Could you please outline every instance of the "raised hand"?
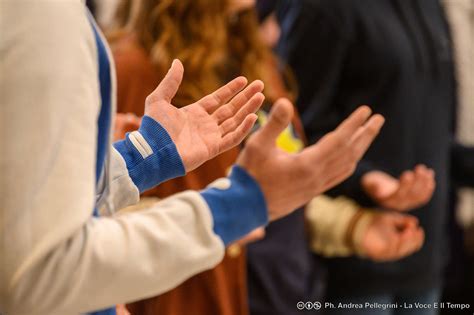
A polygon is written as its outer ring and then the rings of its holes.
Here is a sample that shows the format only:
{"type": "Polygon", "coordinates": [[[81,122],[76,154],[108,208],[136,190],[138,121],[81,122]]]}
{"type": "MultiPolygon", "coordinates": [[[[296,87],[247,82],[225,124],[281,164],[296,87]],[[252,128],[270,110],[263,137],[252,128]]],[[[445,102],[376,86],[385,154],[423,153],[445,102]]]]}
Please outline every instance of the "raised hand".
{"type": "Polygon", "coordinates": [[[417,218],[409,215],[405,215],[397,213],[383,212],[374,215],[369,225],[362,238],[360,246],[364,254],[369,258],[378,262],[398,260],[412,254],[417,251],[422,247],[424,240],[424,231],[418,224],[417,218]]]}
{"type": "Polygon", "coordinates": [[[175,60],[167,74],[157,88],[147,97],[145,105],[145,114],[156,120],[166,129],[176,146],[187,172],[196,168],[208,160],[237,145],[246,137],[257,119],[255,113],[263,103],[264,97],[262,93],[263,85],[262,81],[255,81],[247,86],[247,80],[243,77],[238,77],[213,93],[204,97],[195,103],[178,109],[170,103],[177,92],[183,77],[184,69],[180,61],[175,60]]]}
{"type": "Polygon", "coordinates": [[[276,147],[275,141],[278,136],[290,123],[293,113],[293,107],[287,99],[281,99],[273,106],[268,123],[250,137],[238,159],[237,163],[251,174],[260,185],[266,199],[269,210],[269,216],[271,220],[281,217],[305,204],[313,198],[339,183],[352,174],[358,162],[378,133],[384,122],[383,116],[378,115],[371,116],[371,111],[367,106],[363,106],[358,109],[335,130],[324,137],[318,142],[297,154],[288,154],[276,147]]]}
{"type": "Polygon", "coordinates": [[[435,175],[433,170],[428,168],[424,165],[419,165],[414,168],[416,169],[403,172],[399,179],[394,178],[388,174],[380,171],[375,171],[369,172],[362,177],[361,182],[364,191],[375,201],[382,207],[401,211],[405,211],[414,209],[424,205],[431,199],[435,188],[435,175]]]}

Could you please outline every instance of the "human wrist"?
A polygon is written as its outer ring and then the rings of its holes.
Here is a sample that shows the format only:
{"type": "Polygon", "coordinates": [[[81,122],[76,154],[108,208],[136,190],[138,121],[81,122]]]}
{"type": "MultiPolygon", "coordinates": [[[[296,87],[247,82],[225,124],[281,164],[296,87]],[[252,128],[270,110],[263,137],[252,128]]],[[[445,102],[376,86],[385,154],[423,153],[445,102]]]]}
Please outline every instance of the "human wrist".
{"type": "Polygon", "coordinates": [[[226,245],[243,237],[255,229],[268,223],[268,210],[265,198],[257,181],[244,169],[239,166],[234,166],[230,175],[228,178],[221,179],[211,184],[208,189],[201,192],[201,194],[208,204],[214,220],[214,232],[219,235],[226,245]]]}
{"type": "Polygon", "coordinates": [[[351,223],[346,235],[346,239],[349,245],[358,256],[363,257],[367,256],[365,251],[364,244],[364,239],[367,232],[371,223],[376,215],[372,210],[364,208],[360,208],[357,212],[352,219],[351,223]]]}
{"type": "Polygon", "coordinates": [[[183,163],[175,145],[168,133],[157,121],[148,116],[144,116],[141,124],[139,130],[127,134],[125,139],[114,143],[114,147],[117,149],[124,159],[131,179],[141,192],[148,190],[167,180],[184,175],[185,171],[183,163]]]}

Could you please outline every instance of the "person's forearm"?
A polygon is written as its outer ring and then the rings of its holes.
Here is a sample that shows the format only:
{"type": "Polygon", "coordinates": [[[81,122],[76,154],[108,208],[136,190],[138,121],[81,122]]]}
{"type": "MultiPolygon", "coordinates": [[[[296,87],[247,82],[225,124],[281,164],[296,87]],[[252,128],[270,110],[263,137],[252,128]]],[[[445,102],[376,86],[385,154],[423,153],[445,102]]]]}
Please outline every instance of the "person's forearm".
{"type": "Polygon", "coordinates": [[[372,213],[369,211],[361,208],[358,204],[351,200],[344,197],[331,198],[323,195],[312,200],[307,207],[306,212],[306,218],[308,222],[309,229],[310,245],[312,250],[317,253],[327,257],[343,257],[356,254],[360,256],[364,256],[364,252],[361,245],[361,241],[371,219],[372,213]]]}
{"type": "Polygon", "coordinates": [[[347,243],[346,234],[352,219],[357,212],[359,207],[355,202],[343,197],[333,198],[323,195],[317,197],[310,202],[306,209],[306,218],[308,222],[310,242],[309,242],[312,250],[326,257],[343,256],[348,256],[354,254],[354,248],[347,243]]]}
{"type": "Polygon", "coordinates": [[[265,202],[256,182],[243,169],[235,168],[229,179],[222,179],[200,194],[193,192],[186,192],[164,200],[144,211],[122,215],[112,218],[90,218],[81,229],[57,245],[42,259],[35,261],[28,255],[21,265],[29,267],[16,269],[10,283],[6,311],[19,314],[66,313],[76,311],[87,311],[103,308],[119,302],[126,302],[166,292],[191,276],[212,267],[222,259],[224,243],[228,244],[267,222],[265,202]],[[72,285],[75,290],[68,290],[72,285]]]}
{"type": "Polygon", "coordinates": [[[227,245],[243,237],[255,229],[268,223],[268,211],[265,198],[258,183],[245,170],[238,166],[234,166],[229,178],[221,179],[211,184],[209,188],[200,193],[208,204],[212,213],[214,224],[214,232],[221,237],[225,244],[227,245]]]}
{"type": "MultiPolygon", "coordinates": [[[[19,314],[58,314],[90,311],[107,307],[120,302],[127,302],[162,293],[174,287],[192,275],[211,268],[221,260],[224,250],[222,241],[212,230],[212,216],[203,198],[194,192],[187,192],[163,201],[146,211],[110,218],[89,219],[79,230],[56,246],[41,260],[35,261],[27,268],[17,269],[9,285],[5,312],[19,314]]],[[[25,258],[23,265],[33,258],[30,256],[25,258]]]]}

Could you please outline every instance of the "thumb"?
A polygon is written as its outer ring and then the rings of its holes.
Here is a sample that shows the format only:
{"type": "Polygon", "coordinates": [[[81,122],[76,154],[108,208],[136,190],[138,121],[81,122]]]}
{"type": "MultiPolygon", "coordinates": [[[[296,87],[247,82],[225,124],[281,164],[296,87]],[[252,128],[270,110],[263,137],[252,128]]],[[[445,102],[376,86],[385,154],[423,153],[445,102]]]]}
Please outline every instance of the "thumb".
{"type": "Polygon", "coordinates": [[[277,138],[289,125],[293,116],[293,106],[290,101],[284,98],[281,98],[275,102],[270,113],[269,119],[267,123],[255,134],[255,140],[262,145],[274,145],[277,138]]]}
{"type": "Polygon", "coordinates": [[[173,60],[173,61],[171,66],[167,73],[156,89],[152,93],[150,96],[152,101],[164,100],[169,103],[171,103],[171,101],[176,94],[181,83],[183,78],[184,68],[181,62],[177,59],[173,60]]]}

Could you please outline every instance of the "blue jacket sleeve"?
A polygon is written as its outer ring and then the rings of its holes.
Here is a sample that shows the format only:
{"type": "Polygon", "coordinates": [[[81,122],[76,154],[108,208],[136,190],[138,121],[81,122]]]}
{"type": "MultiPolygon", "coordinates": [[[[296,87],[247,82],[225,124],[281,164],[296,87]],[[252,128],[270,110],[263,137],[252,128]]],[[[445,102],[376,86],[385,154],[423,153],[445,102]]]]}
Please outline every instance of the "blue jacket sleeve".
{"type": "Polygon", "coordinates": [[[165,181],[173,178],[185,175],[185,169],[183,163],[175,145],[166,130],[157,122],[149,116],[144,116],[139,130],[127,134],[125,139],[115,143],[114,146],[124,159],[131,178],[141,193],[152,188],[165,181]]]}
{"type": "Polygon", "coordinates": [[[201,192],[201,194],[208,204],[212,214],[214,222],[214,231],[223,241],[226,245],[241,238],[253,230],[268,223],[267,208],[266,202],[262,191],[257,182],[243,169],[237,166],[234,166],[230,175],[226,181],[225,187],[211,187],[201,192]]]}

